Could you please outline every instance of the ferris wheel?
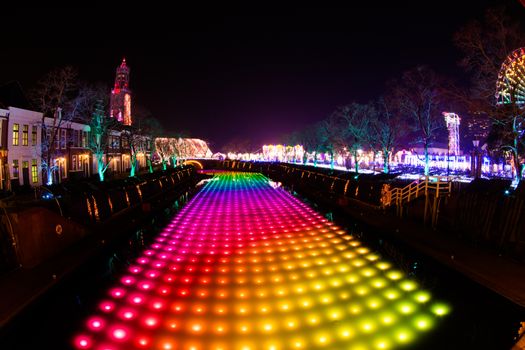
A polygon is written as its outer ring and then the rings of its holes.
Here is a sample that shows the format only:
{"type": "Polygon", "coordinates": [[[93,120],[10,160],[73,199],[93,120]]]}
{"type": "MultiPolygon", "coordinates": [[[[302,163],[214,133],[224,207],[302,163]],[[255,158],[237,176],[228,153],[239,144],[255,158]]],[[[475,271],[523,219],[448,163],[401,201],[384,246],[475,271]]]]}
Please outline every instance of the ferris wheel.
{"type": "Polygon", "coordinates": [[[513,51],[506,59],[503,63],[500,69],[496,86],[496,98],[498,104],[506,104],[515,103],[521,106],[525,104],[525,48],[520,48],[513,51]]]}

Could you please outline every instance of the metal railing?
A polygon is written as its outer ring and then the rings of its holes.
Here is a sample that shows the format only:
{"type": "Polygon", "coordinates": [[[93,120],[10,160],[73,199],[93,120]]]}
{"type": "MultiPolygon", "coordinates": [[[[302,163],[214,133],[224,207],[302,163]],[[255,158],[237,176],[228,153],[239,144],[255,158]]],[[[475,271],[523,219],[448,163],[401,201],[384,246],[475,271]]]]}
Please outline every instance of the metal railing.
{"type": "Polygon", "coordinates": [[[424,222],[428,222],[429,214],[433,228],[437,223],[439,211],[439,204],[442,197],[451,193],[452,189],[452,182],[450,177],[444,176],[421,176],[419,179],[412,182],[404,187],[400,188],[384,189],[382,197],[382,204],[384,208],[395,204],[397,215],[401,217],[405,209],[405,204],[409,203],[414,200],[425,195],[425,201],[424,222]]]}

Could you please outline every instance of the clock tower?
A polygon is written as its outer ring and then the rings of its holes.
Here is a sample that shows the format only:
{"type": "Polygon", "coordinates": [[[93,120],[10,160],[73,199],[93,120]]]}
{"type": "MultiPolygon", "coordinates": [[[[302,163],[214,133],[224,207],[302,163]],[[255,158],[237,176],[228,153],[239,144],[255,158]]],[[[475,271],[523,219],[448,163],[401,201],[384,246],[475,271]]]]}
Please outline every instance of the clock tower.
{"type": "Polygon", "coordinates": [[[114,87],[111,92],[110,109],[110,114],[112,118],[116,118],[117,120],[125,125],[132,125],[131,114],[131,92],[129,89],[129,68],[124,57],[121,64],[116,70],[116,75],[114,87]]]}

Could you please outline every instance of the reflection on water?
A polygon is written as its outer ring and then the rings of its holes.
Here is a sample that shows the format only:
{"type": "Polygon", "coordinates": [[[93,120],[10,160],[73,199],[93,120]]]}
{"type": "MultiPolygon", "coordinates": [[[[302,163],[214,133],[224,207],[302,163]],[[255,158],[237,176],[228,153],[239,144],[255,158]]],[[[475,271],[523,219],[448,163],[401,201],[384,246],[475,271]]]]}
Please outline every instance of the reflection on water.
{"type": "Polygon", "coordinates": [[[336,226],[343,223],[334,211],[334,224],[280,189],[274,190],[254,176],[248,181],[214,180],[185,208],[186,195],[174,202],[168,221],[159,216],[155,221],[130,234],[129,239],[98,257],[47,297],[13,328],[0,335],[0,349],[71,348],[73,342],[92,349],[131,349],[139,345],[156,349],[212,348],[282,348],[371,349],[375,348],[432,349],[489,349],[510,348],[523,317],[503,300],[448,270],[443,270],[412,254],[404,257],[398,245],[382,239],[377,246],[387,259],[360,243],[370,235],[352,228],[352,237],[336,226]],[[238,241],[240,232],[248,232],[247,239],[238,241]],[[181,207],[180,215],[172,219],[173,213],[181,207]],[[109,313],[104,312],[99,306],[109,307],[109,313]],[[120,333],[118,325],[127,327],[120,333]],[[186,259],[177,262],[178,255],[186,259]]]}
{"type": "Polygon", "coordinates": [[[218,174],[164,229],[142,255],[132,263],[118,283],[106,292],[93,315],[87,318],[83,329],[73,339],[77,349],[138,349],[143,348],[166,349],[383,349],[400,347],[414,342],[423,334],[438,326],[442,318],[452,310],[445,301],[437,301],[415,281],[353,237],[283,190],[270,186],[267,179],[259,174],[218,174]]]}

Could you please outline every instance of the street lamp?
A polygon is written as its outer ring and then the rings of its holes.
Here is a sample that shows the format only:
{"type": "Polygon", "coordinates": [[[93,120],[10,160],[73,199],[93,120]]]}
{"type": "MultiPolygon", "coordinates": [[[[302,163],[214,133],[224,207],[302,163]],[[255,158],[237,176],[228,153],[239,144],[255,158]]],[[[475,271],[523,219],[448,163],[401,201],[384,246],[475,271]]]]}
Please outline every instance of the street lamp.
{"type": "Polygon", "coordinates": [[[480,141],[478,140],[474,140],[472,141],[474,148],[474,149],[472,153],[471,162],[471,173],[474,178],[479,178],[481,175],[481,163],[480,165],[481,159],[479,149],[479,145],[480,141]]]}

